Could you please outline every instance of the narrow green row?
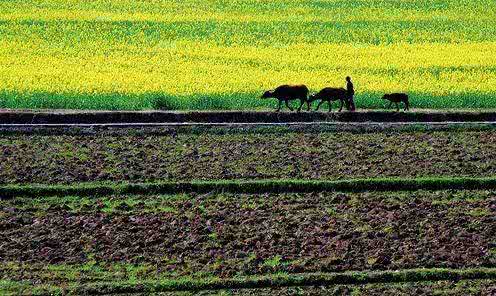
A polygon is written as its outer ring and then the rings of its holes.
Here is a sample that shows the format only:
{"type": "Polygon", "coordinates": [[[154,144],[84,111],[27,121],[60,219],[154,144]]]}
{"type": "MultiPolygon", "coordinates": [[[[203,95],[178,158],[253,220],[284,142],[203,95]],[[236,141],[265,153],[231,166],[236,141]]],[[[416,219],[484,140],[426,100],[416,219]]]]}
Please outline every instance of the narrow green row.
{"type": "Polygon", "coordinates": [[[148,292],[175,291],[206,290],[231,289],[252,288],[276,287],[293,286],[325,286],[343,284],[347,285],[352,284],[385,283],[411,282],[428,281],[450,280],[455,281],[473,279],[496,279],[496,269],[491,269],[470,269],[464,270],[442,269],[425,269],[394,271],[368,272],[354,272],[322,274],[278,275],[266,277],[241,279],[230,279],[192,280],[160,282],[151,282],[139,284],[95,284],[81,287],[75,291],[91,294],[148,292]]]}
{"type": "MultiPolygon", "coordinates": [[[[251,289],[275,287],[350,285],[388,283],[422,282],[431,281],[450,281],[496,279],[496,269],[492,268],[468,269],[416,269],[395,271],[361,272],[327,273],[290,275],[286,274],[280,274],[258,277],[246,277],[222,279],[218,278],[196,279],[188,278],[173,280],[164,279],[152,281],[126,281],[86,283],[87,284],[74,283],[63,288],[54,286],[43,286],[31,289],[30,294],[35,295],[58,294],[72,293],[79,295],[96,295],[126,293],[155,293],[171,291],[191,291],[237,289],[251,289]]],[[[16,293],[31,288],[19,282],[9,281],[0,281],[0,291],[16,293]]]]}
{"type": "Polygon", "coordinates": [[[202,193],[215,192],[246,193],[284,193],[293,192],[297,193],[335,191],[349,192],[372,191],[402,191],[425,190],[454,190],[496,189],[496,177],[480,178],[461,177],[459,178],[376,178],[329,181],[305,180],[278,180],[244,181],[231,180],[227,181],[208,181],[174,182],[140,183],[133,184],[119,183],[84,183],[72,185],[42,185],[38,184],[20,185],[6,185],[0,186],[0,199],[7,199],[17,197],[64,196],[100,196],[114,194],[141,194],[145,195],[158,194],[172,194],[190,192],[202,193]]]}

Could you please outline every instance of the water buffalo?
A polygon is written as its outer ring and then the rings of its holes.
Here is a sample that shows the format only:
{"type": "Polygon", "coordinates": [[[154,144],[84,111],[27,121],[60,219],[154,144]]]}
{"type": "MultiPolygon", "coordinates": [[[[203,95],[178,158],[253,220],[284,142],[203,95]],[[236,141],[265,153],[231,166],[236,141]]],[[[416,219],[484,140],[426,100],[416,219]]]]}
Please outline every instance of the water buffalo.
{"type": "Polygon", "coordinates": [[[275,98],[279,101],[278,108],[276,112],[280,111],[283,100],[287,106],[292,112],[293,110],[289,105],[289,101],[300,99],[300,105],[298,109],[298,113],[306,101],[309,109],[308,97],[309,89],[304,85],[281,85],[275,89],[267,91],[263,94],[261,98],[275,98]]]}
{"type": "Polygon", "coordinates": [[[340,107],[339,112],[341,112],[344,104],[347,100],[347,93],[346,89],[342,88],[336,88],[326,87],[321,90],[317,93],[310,96],[308,100],[309,103],[310,103],[316,100],[320,100],[320,101],[316,109],[316,111],[318,111],[320,107],[324,102],[328,102],[329,108],[329,112],[331,112],[332,101],[336,101],[339,100],[340,102],[340,107]]]}
{"type": "Polygon", "coordinates": [[[396,105],[397,111],[399,111],[399,107],[398,103],[403,102],[405,106],[404,112],[409,110],[409,98],[407,94],[403,93],[393,93],[391,94],[385,94],[382,98],[382,99],[391,101],[388,107],[389,109],[394,102],[396,105]]]}

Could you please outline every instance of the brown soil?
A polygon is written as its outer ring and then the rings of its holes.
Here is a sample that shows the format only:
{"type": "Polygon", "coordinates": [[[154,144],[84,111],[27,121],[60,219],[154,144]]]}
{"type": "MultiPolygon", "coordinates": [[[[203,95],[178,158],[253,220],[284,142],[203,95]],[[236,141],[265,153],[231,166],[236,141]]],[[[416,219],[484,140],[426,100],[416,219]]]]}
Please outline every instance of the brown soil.
{"type": "Polygon", "coordinates": [[[136,264],[149,263],[164,271],[184,275],[204,273],[225,277],[276,272],[307,272],[357,270],[385,270],[426,267],[496,267],[496,201],[494,192],[460,192],[444,191],[409,193],[362,193],[358,194],[326,193],[270,195],[204,195],[161,197],[112,197],[104,199],[79,201],[73,198],[28,201],[24,200],[2,201],[0,209],[0,236],[4,238],[0,243],[0,262],[13,262],[31,264],[84,264],[90,261],[105,264],[125,263],[136,264]]]}
{"type": "Polygon", "coordinates": [[[496,172],[496,135],[493,131],[449,132],[438,131],[405,133],[393,132],[356,134],[350,133],[333,133],[311,134],[299,133],[271,134],[228,134],[224,135],[208,134],[184,134],[156,136],[36,136],[32,135],[4,136],[0,137],[0,183],[65,183],[95,181],[120,181],[141,182],[161,180],[231,179],[341,179],[395,176],[410,177],[445,176],[494,176],[496,172]]]}

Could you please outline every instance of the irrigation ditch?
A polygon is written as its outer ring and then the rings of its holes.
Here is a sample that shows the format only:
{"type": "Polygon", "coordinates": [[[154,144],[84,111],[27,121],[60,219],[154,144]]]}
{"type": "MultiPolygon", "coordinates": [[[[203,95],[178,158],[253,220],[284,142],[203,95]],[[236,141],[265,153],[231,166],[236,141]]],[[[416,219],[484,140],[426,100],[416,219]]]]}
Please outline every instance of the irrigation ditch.
{"type": "Polygon", "coordinates": [[[242,111],[205,111],[201,112],[143,111],[44,111],[28,110],[24,111],[10,110],[0,110],[0,135],[22,134],[47,135],[162,135],[181,133],[210,133],[215,134],[238,133],[311,133],[336,132],[369,133],[391,131],[399,132],[432,131],[475,131],[494,130],[496,126],[496,112],[460,111],[427,111],[407,112],[363,111],[352,113],[347,112],[339,113],[311,112],[283,112],[279,113],[259,111],[248,112],[242,111]]]}
{"type": "Polygon", "coordinates": [[[0,124],[90,124],[113,123],[234,123],[282,123],[305,122],[492,122],[496,121],[496,112],[488,111],[425,111],[421,110],[410,112],[373,111],[369,110],[353,112],[284,112],[262,111],[133,111],[41,111],[28,110],[24,111],[12,110],[0,110],[0,124]]]}
{"type": "Polygon", "coordinates": [[[88,124],[0,124],[0,135],[99,135],[103,136],[134,135],[152,135],[191,134],[255,134],[312,133],[346,132],[353,133],[398,132],[463,131],[484,131],[496,129],[496,122],[379,122],[302,122],[292,123],[287,123],[112,123],[88,124]]]}

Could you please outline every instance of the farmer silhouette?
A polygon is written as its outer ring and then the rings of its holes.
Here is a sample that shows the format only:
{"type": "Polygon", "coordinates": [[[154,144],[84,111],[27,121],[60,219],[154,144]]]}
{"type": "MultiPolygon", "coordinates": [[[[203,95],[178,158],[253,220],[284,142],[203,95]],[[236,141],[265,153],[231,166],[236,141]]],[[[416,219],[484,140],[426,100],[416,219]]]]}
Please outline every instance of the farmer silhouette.
{"type": "Polygon", "coordinates": [[[347,109],[351,111],[355,111],[354,96],[355,92],[354,90],[354,86],[351,80],[351,78],[352,77],[348,76],[346,78],[346,93],[347,99],[346,106],[347,104],[347,109]]]}

